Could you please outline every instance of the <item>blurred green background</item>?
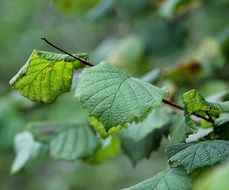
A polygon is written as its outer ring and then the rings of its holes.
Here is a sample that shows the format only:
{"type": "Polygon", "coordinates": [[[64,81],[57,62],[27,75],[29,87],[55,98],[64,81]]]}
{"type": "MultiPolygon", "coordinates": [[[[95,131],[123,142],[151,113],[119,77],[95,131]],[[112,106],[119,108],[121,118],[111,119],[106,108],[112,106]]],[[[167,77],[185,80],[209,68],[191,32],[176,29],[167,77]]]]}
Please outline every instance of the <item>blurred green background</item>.
{"type": "Polygon", "coordinates": [[[80,122],[86,114],[73,97],[73,93],[67,93],[59,98],[54,105],[43,105],[30,102],[22,97],[9,86],[9,81],[26,62],[33,49],[37,49],[57,52],[53,48],[41,41],[40,37],[45,37],[70,53],[90,52],[90,61],[97,65],[101,60],[106,60],[134,76],[140,77],[154,69],[160,73],[159,86],[167,86],[173,99],[180,103],[182,93],[196,87],[205,97],[216,98],[213,94],[223,92],[228,89],[229,75],[229,0],[223,0],[79,0],[12,0],[6,1],[0,0],[0,145],[0,190],[7,190],[93,190],[110,190],[119,189],[134,184],[155,174],[167,167],[164,151],[166,140],[164,139],[158,152],[154,152],[149,159],[144,159],[134,166],[122,152],[114,158],[100,165],[92,165],[79,162],[69,163],[61,161],[55,161],[45,158],[30,161],[22,172],[14,176],[9,173],[15,155],[14,148],[14,135],[24,130],[29,123],[39,121],[72,122],[80,122]]]}

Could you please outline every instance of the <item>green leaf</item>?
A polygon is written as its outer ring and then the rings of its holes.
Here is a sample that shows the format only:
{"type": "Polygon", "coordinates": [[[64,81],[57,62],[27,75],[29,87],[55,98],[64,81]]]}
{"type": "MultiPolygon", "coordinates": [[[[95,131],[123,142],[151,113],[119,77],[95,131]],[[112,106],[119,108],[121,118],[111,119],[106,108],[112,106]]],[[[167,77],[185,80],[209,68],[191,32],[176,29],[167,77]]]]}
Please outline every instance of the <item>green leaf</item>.
{"type": "Polygon", "coordinates": [[[128,188],[122,189],[125,190],[190,190],[191,188],[191,181],[184,169],[180,168],[170,168],[166,170],[162,172],[161,172],[155,176],[144,181],[138,184],[128,188]]]}
{"type": "Polygon", "coordinates": [[[167,125],[169,124],[171,115],[170,114],[170,110],[166,107],[162,107],[152,111],[145,120],[139,123],[135,124],[131,124],[126,128],[121,131],[120,136],[120,137],[122,141],[122,147],[125,153],[131,160],[134,164],[135,164],[143,158],[146,157],[148,158],[153,150],[156,150],[159,146],[162,138],[165,133],[169,131],[167,125]]]}
{"type": "Polygon", "coordinates": [[[100,141],[92,131],[88,127],[84,126],[75,126],[60,133],[55,136],[51,141],[49,145],[50,151],[50,155],[55,159],[62,159],[66,160],[73,161],[77,159],[85,158],[92,155],[100,145],[100,141]]]}
{"type": "Polygon", "coordinates": [[[126,128],[121,131],[121,135],[123,138],[127,138],[131,139],[136,142],[138,142],[149,134],[156,129],[158,129],[165,125],[169,123],[171,118],[171,113],[170,109],[167,108],[169,107],[163,107],[156,109],[151,112],[146,119],[141,122],[132,124],[129,124],[127,128],[126,128]]]}
{"type": "Polygon", "coordinates": [[[120,139],[116,136],[111,136],[104,140],[102,146],[97,149],[94,155],[88,158],[86,158],[86,161],[90,163],[100,164],[101,163],[117,155],[120,151],[121,144],[120,139]]]}
{"type": "Polygon", "coordinates": [[[214,140],[210,141],[204,141],[196,143],[193,143],[181,145],[177,145],[169,147],[167,151],[167,155],[171,158],[169,158],[169,163],[174,166],[184,166],[186,169],[188,173],[189,173],[198,168],[215,164],[216,163],[225,160],[229,158],[229,141],[219,140],[214,140]]]}
{"type": "Polygon", "coordinates": [[[66,130],[73,127],[73,125],[67,124],[52,123],[46,122],[36,122],[29,124],[27,128],[28,128],[29,132],[32,134],[35,139],[36,140],[44,143],[48,143],[59,133],[64,130],[66,130]]]}
{"type": "Polygon", "coordinates": [[[183,115],[181,115],[177,117],[174,121],[171,127],[170,136],[169,146],[182,143],[183,141],[184,143],[187,136],[187,134],[191,132],[190,128],[187,126],[184,120],[184,119],[183,115]]]}
{"type": "MultiPolygon", "coordinates": [[[[212,103],[205,100],[201,95],[199,95],[201,94],[194,89],[183,94],[183,99],[185,111],[185,120],[188,126],[194,129],[195,127],[196,129],[196,125],[194,122],[191,117],[193,114],[197,114],[208,119],[212,119],[213,120],[219,117],[220,113],[223,113],[224,111],[221,105],[216,103],[212,103]]],[[[207,124],[208,128],[209,126],[211,127],[212,126],[211,124],[207,124]]]]}
{"type": "MultiPolygon", "coordinates": [[[[55,101],[58,96],[65,92],[69,91],[71,87],[73,74],[74,70],[84,67],[80,62],[71,57],[67,55],[48,52],[41,51],[37,50],[34,50],[26,64],[22,67],[18,73],[11,79],[10,83],[12,87],[20,91],[21,95],[24,96],[33,101],[47,103],[51,103],[55,101]]],[[[85,58],[88,54],[79,54],[78,56],[85,58]]]]}
{"type": "Polygon", "coordinates": [[[44,145],[35,141],[34,140],[32,136],[29,132],[25,131],[26,132],[22,132],[16,135],[15,140],[16,157],[12,165],[10,173],[14,174],[21,170],[25,165],[28,161],[30,159],[39,155],[40,154],[44,153],[47,149],[48,148],[44,145]]]}
{"type": "Polygon", "coordinates": [[[156,129],[140,140],[138,141],[133,140],[132,137],[129,137],[121,136],[122,143],[122,147],[126,155],[130,158],[133,163],[134,164],[135,164],[143,158],[149,158],[150,154],[151,156],[152,151],[156,150],[159,148],[160,144],[162,138],[168,130],[167,126],[163,127],[165,128],[160,129],[156,129]]]}
{"type": "Polygon", "coordinates": [[[104,62],[92,68],[84,69],[80,76],[79,83],[78,87],[76,91],[76,95],[79,99],[81,105],[89,111],[90,116],[93,116],[99,120],[104,126],[106,130],[119,125],[124,126],[128,123],[130,123],[144,119],[153,108],[157,106],[161,105],[162,98],[166,96],[166,92],[159,88],[148,83],[142,81],[136,78],[131,77],[110,64],[104,62]]]}
{"type": "Polygon", "coordinates": [[[196,190],[228,190],[229,186],[229,162],[224,163],[209,172],[205,173],[199,177],[196,184],[195,184],[193,189],[196,190]]]}
{"type": "Polygon", "coordinates": [[[166,154],[169,160],[169,158],[170,158],[182,150],[185,149],[195,143],[193,143],[193,142],[191,143],[183,143],[178,145],[174,145],[166,148],[166,154]]]}

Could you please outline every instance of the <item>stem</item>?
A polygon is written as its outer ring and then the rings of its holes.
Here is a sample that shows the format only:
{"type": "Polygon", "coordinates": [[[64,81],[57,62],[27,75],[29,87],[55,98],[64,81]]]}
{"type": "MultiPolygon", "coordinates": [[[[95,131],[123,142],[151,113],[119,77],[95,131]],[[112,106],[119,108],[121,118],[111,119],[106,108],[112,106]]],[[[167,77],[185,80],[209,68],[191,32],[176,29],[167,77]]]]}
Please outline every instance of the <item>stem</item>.
{"type": "Polygon", "coordinates": [[[42,37],[41,39],[43,40],[48,44],[58,50],[74,58],[79,61],[88,66],[93,67],[94,65],[88,61],[79,57],[80,56],[73,55],[62,49],[53,44],[46,39],[47,38],[42,37]]]}
{"type": "MultiPolygon", "coordinates": [[[[94,65],[88,61],[79,57],[75,55],[73,55],[62,49],[58,47],[52,43],[47,40],[46,38],[42,37],[41,39],[45,41],[48,44],[58,50],[74,58],[79,61],[88,66],[93,67],[94,65]]],[[[184,111],[184,108],[181,106],[167,99],[162,99],[162,102],[166,104],[176,108],[180,110],[184,111]]],[[[193,113],[192,115],[194,115],[205,120],[209,122],[214,123],[214,120],[208,115],[209,118],[205,118],[205,117],[198,114],[193,113]]]]}
{"type": "Polygon", "coordinates": [[[167,99],[162,99],[162,102],[166,104],[181,110],[184,111],[184,108],[181,106],[167,99]]]}
{"type": "MultiPolygon", "coordinates": [[[[167,99],[162,99],[162,102],[166,104],[176,108],[180,110],[184,111],[184,108],[181,106],[167,99]]],[[[214,123],[214,120],[212,119],[208,113],[207,114],[209,118],[207,118],[201,115],[195,113],[191,114],[194,115],[205,120],[209,122],[214,123]]]]}

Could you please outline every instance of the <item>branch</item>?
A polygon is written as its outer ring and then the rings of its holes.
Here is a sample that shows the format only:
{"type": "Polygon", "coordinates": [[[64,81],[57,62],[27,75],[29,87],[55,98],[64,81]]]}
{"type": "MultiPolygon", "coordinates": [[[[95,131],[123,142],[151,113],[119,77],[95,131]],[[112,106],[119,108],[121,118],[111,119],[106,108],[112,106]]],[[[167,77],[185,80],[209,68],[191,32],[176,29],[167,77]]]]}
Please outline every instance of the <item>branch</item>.
{"type": "MultiPolygon", "coordinates": [[[[180,110],[184,111],[184,108],[181,106],[167,99],[162,99],[162,102],[166,104],[176,108],[180,110]]],[[[195,113],[191,114],[194,115],[207,121],[211,123],[214,123],[214,121],[210,116],[207,112],[207,114],[209,118],[207,118],[201,115],[195,113]]]]}
{"type": "Polygon", "coordinates": [[[184,111],[184,108],[181,106],[167,99],[162,99],[162,102],[166,104],[181,110],[184,111]]]}
{"type": "Polygon", "coordinates": [[[43,40],[48,44],[58,50],[74,58],[79,61],[88,66],[93,67],[94,65],[88,61],[79,57],[80,56],[73,55],[62,49],[53,44],[46,39],[47,38],[42,37],[41,40],[43,40]]]}
{"type": "MultiPolygon", "coordinates": [[[[93,67],[94,65],[88,61],[79,57],[75,55],[73,55],[62,49],[58,47],[52,43],[47,40],[46,38],[42,37],[41,39],[45,41],[48,44],[58,50],[74,58],[79,61],[88,66],[93,67]]],[[[176,108],[180,110],[184,111],[184,108],[181,106],[167,99],[162,99],[162,102],[166,104],[176,108]]],[[[194,115],[205,120],[209,122],[214,123],[214,121],[209,115],[209,118],[205,118],[205,117],[198,114],[193,113],[192,115],[194,115]]]]}

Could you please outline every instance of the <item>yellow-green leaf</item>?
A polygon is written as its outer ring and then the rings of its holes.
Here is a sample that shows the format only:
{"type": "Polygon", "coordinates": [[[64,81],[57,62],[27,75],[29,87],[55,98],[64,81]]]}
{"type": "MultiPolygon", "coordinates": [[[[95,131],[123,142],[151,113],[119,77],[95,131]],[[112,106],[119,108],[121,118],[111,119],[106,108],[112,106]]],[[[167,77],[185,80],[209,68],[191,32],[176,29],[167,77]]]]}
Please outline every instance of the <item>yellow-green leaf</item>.
{"type": "MultiPolygon", "coordinates": [[[[208,119],[208,121],[211,121],[212,119],[212,123],[213,123],[215,119],[219,117],[220,113],[222,113],[224,112],[223,108],[220,104],[216,103],[209,102],[204,99],[199,92],[198,92],[194,89],[183,94],[183,99],[185,111],[185,120],[188,126],[189,126],[194,129],[196,126],[194,122],[192,121],[191,116],[191,115],[195,114],[204,118],[208,119]]],[[[208,127],[210,126],[211,127],[212,125],[207,123],[207,124],[204,125],[208,127]]]]}
{"type": "MultiPolygon", "coordinates": [[[[51,103],[55,101],[58,96],[65,92],[69,91],[71,87],[73,74],[74,70],[77,69],[82,68],[84,65],[79,62],[72,57],[67,55],[48,52],[41,51],[37,50],[34,50],[31,55],[27,62],[20,70],[10,81],[11,86],[20,92],[22,96],[24,96],[33,101],[47,103],[51,103]]],[[[79,54],[78,56],[85,58],[87,57],[87,54],[79,54]]]]}

